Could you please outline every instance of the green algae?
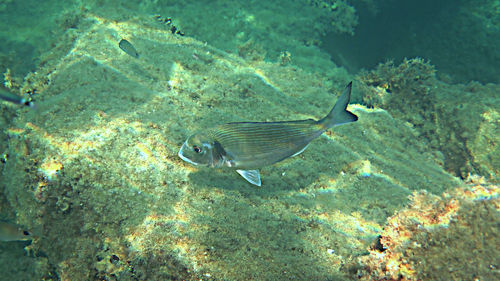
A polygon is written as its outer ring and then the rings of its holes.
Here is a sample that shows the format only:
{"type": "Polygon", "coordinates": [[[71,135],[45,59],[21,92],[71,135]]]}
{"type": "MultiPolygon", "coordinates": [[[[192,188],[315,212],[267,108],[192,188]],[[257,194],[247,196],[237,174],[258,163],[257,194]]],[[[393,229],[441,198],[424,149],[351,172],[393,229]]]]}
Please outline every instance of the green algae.
{"type": "Polygon", "coordinates": [[[374,70],[362,73],[359,78],[365,85],[359,85],[363,93],[363,100],[367,105],[386,109],[395,117],[405,121],[417,131],[417,137],[431,148],[443,154],[443,164],[449,172],[466,180],[471,174],[478,174],[498,183],[498,170],[500,166],[496,158],[491,156],[499,150],[495,144],[498,140],[498,112],[500,111],[498,86],[493,84],[483,85],[476,82],[471,82],[467,84],[447,84],[435,77],[435,68],[421,59],[410,59],[396,66],[391,62],[381,64],[374,70]]]}
{"type": "MultiPolygon", "coordinates": [[[[40,69],[26,77],[22,89],[38,89],[37,111],[6,113],[2,149],[9,154],[9,160],[1,164],[3,198],[0,210],[15,210],[17,222],[37,230],[39,236],[29,248],[38,266],[33,274],[48,280],[280,280],[284,279],[315,280],[343,280],[356,278],[345,266],[348,261],[365,254],[368,246],[381,232],[387,218],[403,207],[412,191],[424,189],[438,195],[460,184],[460,180],[443,169],[443,159],[434,147],[429,148],[420,128],[411,124],[417,117],[425,128],[432,122],[414,114],[404,95],[394,95],[393,108],[382,102],[367,103],[376,109],[354,104],[349,108],[361,117],[355,125],[336,128],[312,143],[306,152],[281,164],[262,169],[263,188],[255,188],[230,171],[192,168],[177,157],[178,148],[194,129],[232,121],[270,121],[315,118],[328,111],[342,87],[353,77],[331,63],[324,64],[326,75],[303,70],[317,66],[325,59],[316,48],[297,48],[291,58],[293,62],[304,60],[304,69],[293,65],[262,61],[265,51],[274,54],[260,37],[246,45],[242,37],[239,57],[192,38],[194,28],[199,22],[177,23],[188,36],[180,38],[142,14],[127,22],[120,13],[127,9],[116,7],[114,18],[102,10],[68,18],[68,27],[77,21],[79,29],[70,28],[51,52],[43,54],[40,69]],[[116,44],[121,38],[129,38],[142,56],[137,60],[123,53],[116,44]]],[[[494,110],[482,115],[481,134],[468,140],[485,174],[498,171],[493,153],[494,147],[487,133],[495,127],[494,110]]],[[[418,83],[417,90],[424,89],[419,81],[435,86],[440,84],[425,75],[415,83],[413,74],[426,73],[433,67],[417,63],[421,68],[409,68],[409,72],[397,73],[399,81],[407,82],[401,92],[413,94],[411,101],[418,101],[421,91],[411,93],[408,89],[418,83]]],[[[370,88],[383,83],[382,79],[375,84],[354,83],[354,90],[360,102],[370,88]]],[[[221,35],[221,49],[237,44],[221,35]]],[[[207,34],[218,26],[208,24],[196,32],[207,34]]],[[[264,27],[252,23],[252,32],[263,33],[264,27]]],[[[444,85],[450,93],[458,92],[455,87],[444,85]]],[[[486,87],[471,85],[482,94],[486,87]]],[[[459,129],[455,126],[445,131],[449,133],[459,129]]],[[[181,6],[173,8],[180,15],[181,6]]],[[[426,114],[420,106],[417,113],[426,114]]],[[[456,161],[458,168],[465,163],[456,161]]]]}
{"type": "Polygon", "coordinates": [[[193,169],[176,157],[178,147],[193,128],[238,120],[266,121],[307,118],[328,110],[336,96],[324,90],[328,80],[293,68],[265,62],[248,63],[234,55],[218,52],[193,39],[175,36],[163,31],[145,30],[132,23],[113,23],[94,18],[90,30],[78,37],[71,52],[41,73],[49,73],[50,84],[44,87],[44,96],[38,102],[38,110],[19,116],[9,133],[9,151],[11,158],[4,167],[4,174],[13,175],[5,180],[5,193],[21,222],[31,227],[41,228],[40,238],[33,241],[33,249],[46,255],[60,277],[75,280],[88,276],[125,280],[144,279],[280,279],[285,278],[342,279],[341,267],[345,258],[365,252],[365,247],[380,230],[385,218],[401,205],[412,190],[425,189],[439,193],[457,184],[457,180],[442,170],[432,155],[424,151],[414,139],[415,131],[381,110],[369,110],[362,106],[351,107],[361,120],[353,126],[340,128],[312,143],[307,152],[282,164],[263,169],[264,187],[257,190],[233,173],[193,169]],[[131,59],[116,46],[115,34],[134,34],[135,47],[143,54],[139,60],[131,59]]]}

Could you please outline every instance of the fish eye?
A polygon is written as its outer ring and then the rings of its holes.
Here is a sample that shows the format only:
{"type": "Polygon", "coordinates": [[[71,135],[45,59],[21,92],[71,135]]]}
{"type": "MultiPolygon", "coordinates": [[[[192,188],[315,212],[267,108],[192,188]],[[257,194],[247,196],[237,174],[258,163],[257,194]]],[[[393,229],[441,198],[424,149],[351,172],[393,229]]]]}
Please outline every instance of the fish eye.
{"type": "Polygon", "coordinates": [[[23,233],[23,235],[28,236],[29,236],[32,234],[28,231],[24,230],[23,233]]]}
{"type": "Polygon", "coordinates": [[[198,153],[202,152],[202,150],[199,146],[193,145],[193,148],[194,152],[198,153]]]}

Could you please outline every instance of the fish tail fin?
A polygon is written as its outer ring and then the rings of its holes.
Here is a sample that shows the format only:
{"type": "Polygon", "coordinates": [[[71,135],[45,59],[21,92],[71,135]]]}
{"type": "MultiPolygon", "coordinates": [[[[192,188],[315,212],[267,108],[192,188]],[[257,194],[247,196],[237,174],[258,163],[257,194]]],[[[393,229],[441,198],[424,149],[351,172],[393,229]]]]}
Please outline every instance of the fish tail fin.
{"type": "Polygon", "coordinates": [[[352,86],[352,80],[346,87],[334,106],[327,116],[316,122],[326,130],[334,126],[343,124],[357,121],[358,117],[351,112],[346,110],[348,103],[349,103],[352,86]]]}

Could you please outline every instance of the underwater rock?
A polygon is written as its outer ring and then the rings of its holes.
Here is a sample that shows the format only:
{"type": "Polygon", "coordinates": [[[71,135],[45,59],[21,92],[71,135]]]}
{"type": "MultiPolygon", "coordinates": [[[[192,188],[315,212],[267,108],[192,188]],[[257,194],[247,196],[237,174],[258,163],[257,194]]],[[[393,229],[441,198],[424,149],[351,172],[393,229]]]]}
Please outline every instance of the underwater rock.
{"type": "Polygon", "coordinates": [[[495,182],[499,182],[500,180],[500,135],[500,112],[490,109],[482,114],[482,120],[476,133],[467,140],[467,147],[469,150],[473,160],[478,166],[479,174],[483,175],[495,182]]]}
{"type": "Polygon", "coordinates": [[[486,177],[495,183],[499,181],[498,175],[500,168],[497,157],[492,157],[498,149],[498,121],[493,118],[500,110],[500,91],[498,86],[493,84],[483,85],[476,82],[471,82],[467,84],[448,84],[438,80],[435,75],[435,70],[433,66],[421,59],[403,60],[400,65],[395,66],[392,62],[381,64],[375,69],[359,75],[359,80],[363,82],[360,86],[364,101],[369,107],[383,108],[396,118],[406,121],[408,125],[416,130],[421,141],[428,144],[429,151],[436,150],[443,154],[445,170],[465,180],[470,174],[478,174],[486,177]]]}
{"type": "Polygon", "coordinates": [[[361,280],[495,280],[498,273],[496,268],[500,254],[498,247],[498,222],[500,218],[498,207],[500,203],[498,186],[476,184],[461,187],[445,193],[441,196],[432,195],[424,191],[415,192],[412,196],[410,205],[389,218],[380,239],[381,247],[369,249],[370,255],[358,258],[358,275],[361,280]]]}
{"type": "MultiPolygon", "coordinates": [[[[262,188],[256,189],[231,172],[214,173],[187,165],[177,155],[178,149],[193,129],[234,121],[275,121],[313,118],[330,109],[344,83],[332,84],[328,77],[308,73],[294,67],[261,61],[249,62],[186,36],[177,36],[169,31],[146,29],[140,24],[103,21],[95,18],[87,31],[60,43],[72,47],[71,52],[62,52],[29,78],[25,87],[43,89],[37,99],[38,110],[17,115],[7,132],[9,160],[1,166],[6,199],[16,212],[19,223],[33,229],[40,229],[39,238],[33,239],[32,252],[42,253],[58,278],[68,280],[88,280],[89,275],[101,279],[140,280],[195,280],[206,279],[249,280],[278,280],[287,279],[308,280],[346,279],[346,273],[341,270],[347,258],[365,252],[366,244],[381,232],[381,224],[402,205],[413,191],[423,189],[439,194],[459,184],[459,180],[441,169],[436,158],[415,137],[416,131],[384,110],[355,105],[348,106],[360,119],[351,126],[340,127],[317,139],[307,151],[278,165],[262,169],[265,180],[262,188]],[[116,47],[115,34],[133,34],[138,49],[146,50],[139,60],[132,60],[116,47]]],[[[359,90],[359,83],[354,82],[353,91],[359,90]]]]}

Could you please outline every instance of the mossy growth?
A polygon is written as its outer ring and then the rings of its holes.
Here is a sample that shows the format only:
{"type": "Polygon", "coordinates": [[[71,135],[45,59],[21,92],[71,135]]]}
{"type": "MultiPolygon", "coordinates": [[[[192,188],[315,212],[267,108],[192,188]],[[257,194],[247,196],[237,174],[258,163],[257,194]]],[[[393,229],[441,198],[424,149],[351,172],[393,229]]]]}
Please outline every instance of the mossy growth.
{"type": "Polygon", "coordinates": [[[495,134],[496,129],[491,131],[481,130],[483,137],[478,137],[478,128],[498,128],[491,116],[500,111],[499,102],[498,87],[472,82],[466,85],[449,85],[436,78],[436,70],[432,65],[417,57],[416,59],[406,59],[399,65],[395,65],[391,62],[381,64],[374,70],[361,73],[358,78],[362,83],[359,87],[363,96],[363,102],[370,107],[384,108],[396,118],[403,121],[418,132],[418,138],[425,143],[429,150],[443,155],[445,169],[455,175],[465,179],[471,174],[479,174],[497,182],[499,167],[484,149],[486,147],[492,151],[496,150],[495,145],[488,145],[498,138],[495,134]],[[484,140],[491,139],[490,143],[484,140]]]}
{"type": "Polygon", "coordinates": [[[396,213],[393,217],[389,218],[383,233],[371,246],[369,255],[358,259],[359,263],[346,267],[357,274],[363,280],[493,280],[498,279],[498,273],[495,268],[498,263],[500,255],[498,247],[498,222],[500,218],[497,208],[499,202],[498,195],[498,187],[483,185],[471,185],[458,188],[441,196],[437,196],[422,192],[414,193],[410,206],[396,213]]]}

